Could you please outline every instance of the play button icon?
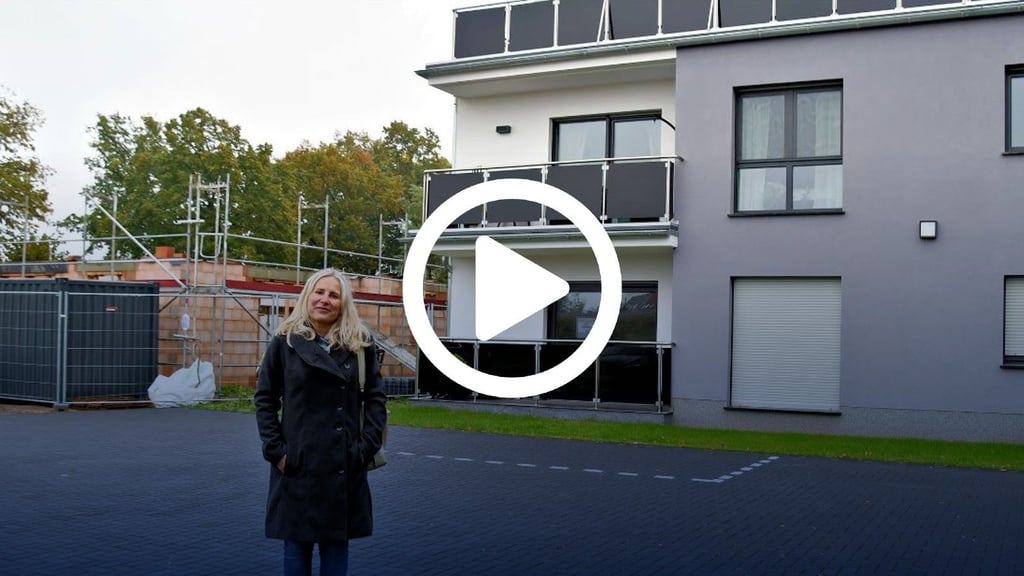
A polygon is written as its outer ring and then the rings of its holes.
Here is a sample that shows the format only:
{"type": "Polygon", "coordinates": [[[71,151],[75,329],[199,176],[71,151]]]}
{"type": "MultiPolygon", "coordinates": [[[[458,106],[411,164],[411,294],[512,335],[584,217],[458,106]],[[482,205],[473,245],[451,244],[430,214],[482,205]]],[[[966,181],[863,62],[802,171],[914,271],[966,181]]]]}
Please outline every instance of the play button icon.
{"type": "MultiPolygon", "coordinates": [[[[521,398],[545,394],[573,380],[593,364],[609,341],[616,324],[622,296],[622,277],[615,248],[602,224],[583,203],[561,190],[545,183],[530,180],[507,178],[486,181],[469,187],[442,202],[424,222],[410,245],[403,276],[403,306],[409,327],[420,350],[442,374],[461,385],[481,394],[504,398],[521,398]],[[519,200],[547,206],[569,219],[582,235],[593,252],[600,276],[601,294],[597,313],[587,335],[574,351],[561,362],[540,372],[523,376],[500,376],[475,369],[466,359],[453,355],[437,335],[426,313],[423,277],[433,246],[458,217],[476,206],[503,200],[519,200]]],[[[563,280],[484,234],[474,240],[475,264],[475,338],[484,344],[569,293],[569,285],[563,280]]],[[[537,339],[538,353],[547,340],[537,339]]]]}
{"type": "Polygon", "coordinates": [[[486,235],[475,241],[475,283],[476,305],[475,328],[477,339],[487,341],[568,294],[569,286],[566,281],[506,247],[486,235]]]}

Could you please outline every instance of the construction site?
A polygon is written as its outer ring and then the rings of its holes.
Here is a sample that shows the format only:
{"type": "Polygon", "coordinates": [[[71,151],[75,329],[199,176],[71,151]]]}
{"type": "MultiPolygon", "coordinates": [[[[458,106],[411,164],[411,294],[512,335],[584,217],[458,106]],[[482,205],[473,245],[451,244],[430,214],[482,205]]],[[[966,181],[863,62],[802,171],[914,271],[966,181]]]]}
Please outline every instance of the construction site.
{"type": "MultiPolygon", "coordinates": [[[[358,314],[374,334],[386,390],[391,395],[416,395],[417,349],[406,322],[402,304],[402,277],[389,271],[400,270],[402,259],[347,251],[333,245],[326,210],[323,219],[323,247],[312,248],[301,243],[303,220],[303,201],[300,196],[295,239],[262,239],[230,234],[230,181],[205,184],[197,175],[189,184],[186,218],[176,221],[183,231],[175,237],[138,235],[122,226],[116,214],[97,204],[93,206],[111,221],[111,237],[63,240],[64,244],[82,243],[84,256],[88,244],[106,244],[114,255],[117,242],[129,242],[146,256],[130,259],[69,256],[59,261],[14,261],[0,264],[0,398],[66,407],[78,404],[148,403],[147,390],[154,379],[201,362],[212,364],[216,386],[255,386],[258,365],[267,342],[294,307],[306,278],[320,268],[355,259],[375,260],[377,275],[349,274],[358,314]],[[232,240],[268,242],[294,250],[295,262],[255,262],[231,257],[232,240]],[[301,255],[317,251],[320,267],[303,266],[301,255]]],[[[444,336],[447,323],[447,296],[445,284],[424,280],[425,305],[437,333],[444,336]]],[[[385,225],[390,224],[380,219],[381,247],[385,225]]]]}

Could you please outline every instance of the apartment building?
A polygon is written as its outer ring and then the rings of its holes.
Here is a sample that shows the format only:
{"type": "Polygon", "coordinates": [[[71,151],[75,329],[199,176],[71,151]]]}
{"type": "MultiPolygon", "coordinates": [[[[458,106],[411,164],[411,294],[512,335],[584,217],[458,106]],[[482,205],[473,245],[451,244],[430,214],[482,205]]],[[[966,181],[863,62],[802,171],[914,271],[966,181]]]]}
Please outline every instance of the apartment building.
{"type": "MultiPolygon", "coordinates": [[[[602,222],[618,252],[624,280],[620,317],[612,341],[588,372],[533,404],[576,402],[591,409],[653,412],[676,425],[978,440],[1024,441],[1024,8],[1022,0],[713,0],[536,0],[455,10],[452,59],[427,65],[418,74],[455,98],[454,169],[427,174],[424,187],[426,213],[473,184],[502,177],[544,181],[579,199],[602,222]]],[[[586,334],[596,312],[600,284],[593,255],[580,233],[554,209],[518,200],[481,205],[455,220],[434,248],[451,258],[449,336],[446,346],[486,373],[514,376],[538,372],[563,360],[586,334]],[[485,344],[474,340],[474,239],[486,234],[569,281],[570,295],[485,344]]],[[[467,394],[421,360],[420,387],[441,397],[466,398],[467,394]]]]}

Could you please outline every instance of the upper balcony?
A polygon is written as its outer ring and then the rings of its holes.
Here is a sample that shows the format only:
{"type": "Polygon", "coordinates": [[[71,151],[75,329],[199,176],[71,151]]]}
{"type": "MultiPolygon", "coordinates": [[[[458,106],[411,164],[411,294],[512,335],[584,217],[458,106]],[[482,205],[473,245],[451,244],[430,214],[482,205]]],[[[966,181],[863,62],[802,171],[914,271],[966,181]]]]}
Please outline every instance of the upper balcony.
{"type": "MultiPolygon", "coordinates": [[[[682,159],[675,156],[654,156],[650,157],[612,158],[565,162],[550,162],[525,165],[427,171],[424,180],[424,218],[457,193],[476,184],[497,179],[517,178],[550,184],[577,199],[602,223],[616,245],[674,248],[677,240],[677,225],[673,211],[673,193],[676,168],[682,159]]],[[[582,236],[565,216],[546,206],[519,200],[503,200],[480,205],[459,216],[442,236],[444,243],[466,243],[480,235],[500,236],[533,244],[554,242],[561,247],[583,242],[582,236]]]]}
{"type": "Polygon", "coordinates": [[[752,39],[782,35],[899,24],[1021,11],[1021,0],[705,0],[526,0],[506,2],[456,9],[454,13],[452,61],[428,66],[420,73],[429,78],[446,73],[486,67],[488,61],[513,62],[530,62],[538,58],[551,63],[552,58],[592,56],[627,48],[631,50],[733,40],[752,39]]]}

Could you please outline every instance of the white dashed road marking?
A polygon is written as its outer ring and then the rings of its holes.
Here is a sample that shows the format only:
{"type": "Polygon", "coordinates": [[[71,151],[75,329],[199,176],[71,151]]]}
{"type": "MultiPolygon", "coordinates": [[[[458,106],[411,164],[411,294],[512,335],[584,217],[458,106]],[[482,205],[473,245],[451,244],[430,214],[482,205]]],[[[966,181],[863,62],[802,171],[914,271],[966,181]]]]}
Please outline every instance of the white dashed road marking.
{"type": "Polygon", "coordinates": [[[766,459],[761,460],[725,474],[713,479],[701,478],[691,478],[691,481],[695,482],[719,484],[731,479],[742,475],[746,472],[753,472],[754,468],[769,464],[779,459],[779,456],[771,456],[766,459]]]}
{"type": "MultiPolygon", "coordinates": [[[[691,478],[691,482],[719,484],[749,472],[778,460],[779,456],[770,456],[764,459],[749,464],[715,478],[691,478]]],[[[634,478],[644,476],[638,472],[626,471],[616,471],[615,476],[634,478]]],[[[606,470],[593,468],[580,468],[579,471],[591,474],[604,474],[606,470]]],[[[572,467],[559,465],[549,465],[546,469],[560,471],[571,471],[572,467]]],[[[660,480],[676,480],[675,475],[655,474],[652,478],[660,480]]],[[[515,467],[526,468],[538,468],[538,464],[530,463],[516,463],[515,467]]],[[[435,460],[444,460],[446,456],[433,454],[427,454],[422,457],[435,460]]],[[[451,460],[462,462],[476,462],[476,459],[467,457],[455,457],[451,460]]],[[[504,465],[506,461],[492,460],[482,460],[483,463],[493,465],[504,465]]],[[[396,455],[407,456],[416,456],[414,452],[400,451],[396,455]]]]}

